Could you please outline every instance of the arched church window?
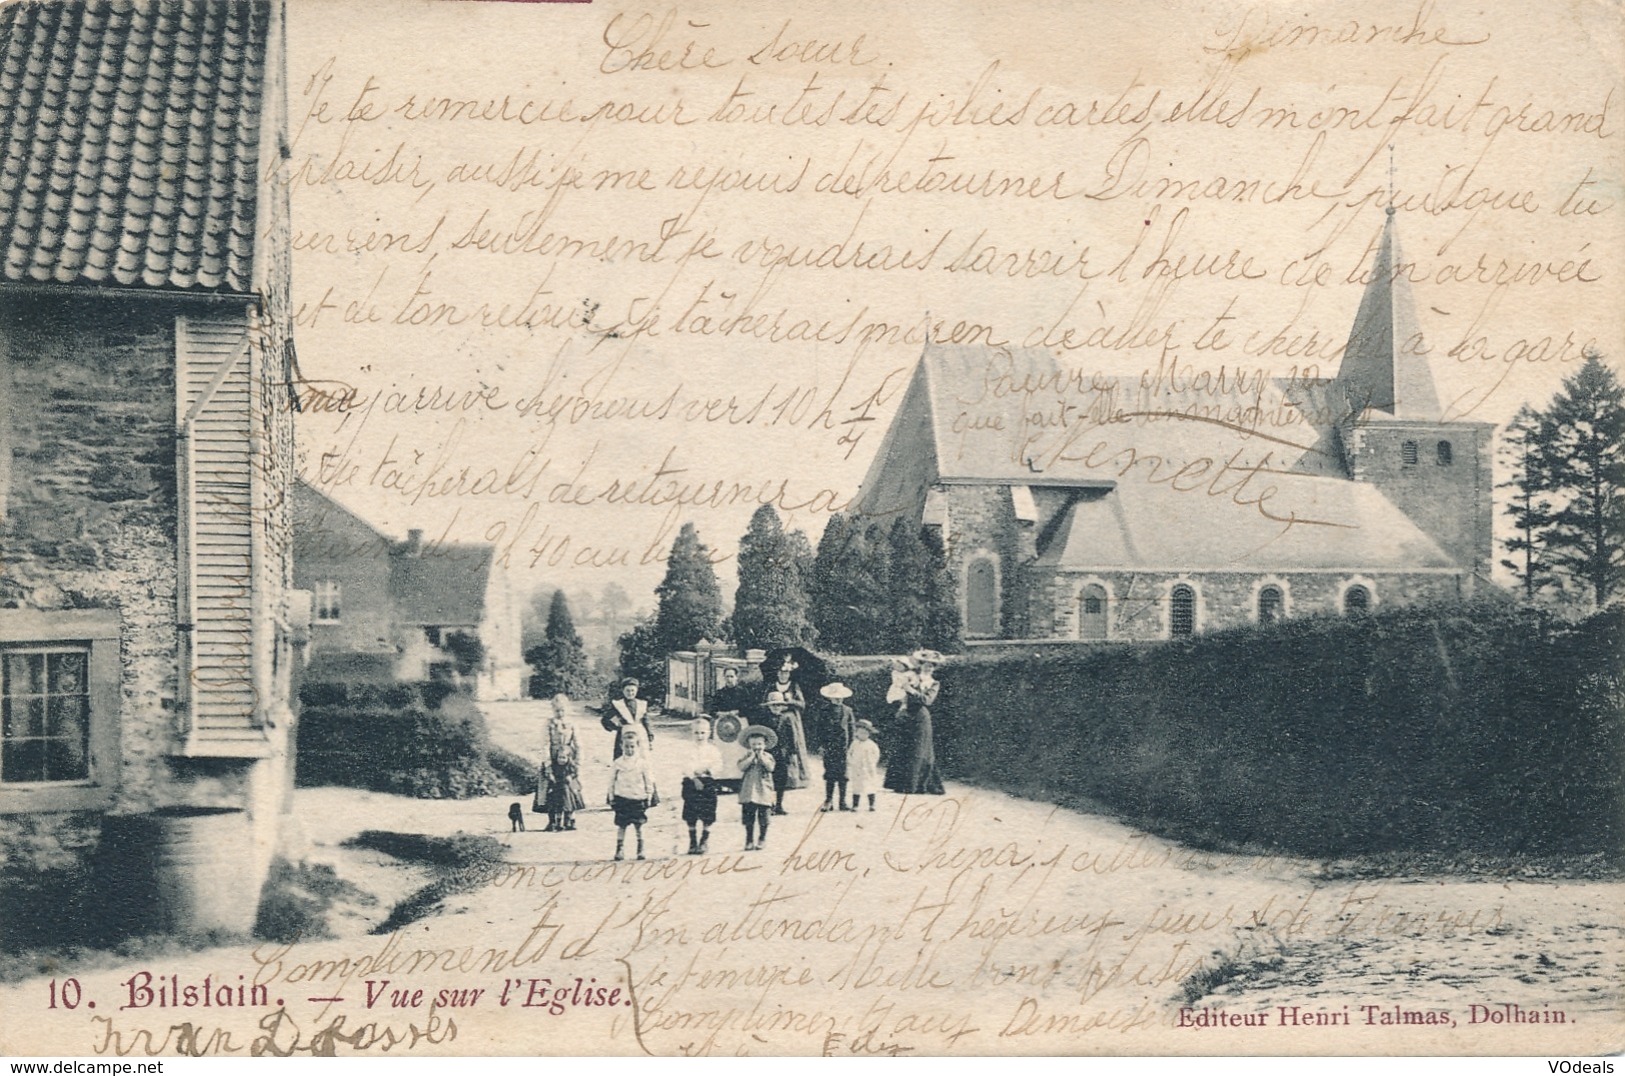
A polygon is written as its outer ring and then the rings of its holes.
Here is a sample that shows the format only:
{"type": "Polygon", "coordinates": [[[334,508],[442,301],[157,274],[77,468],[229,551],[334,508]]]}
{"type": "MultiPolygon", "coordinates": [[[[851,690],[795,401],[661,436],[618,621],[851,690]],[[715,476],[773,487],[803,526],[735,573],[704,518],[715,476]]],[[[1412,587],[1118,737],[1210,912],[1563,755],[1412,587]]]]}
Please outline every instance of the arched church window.
{"type": "Polygon", "coordinates": [[[1284,596],[1280,587],[1273,585],[1262,587],[1258,594],[1257,619],[1259,624],[1272,624],[1277,622],[1282,618],[1284,606],[1284,596]]]}
{"type": "Polygon", "coordinates": [[[1089,584],[1082,589],[1079,599],[1078,638],[1085,640],[1103,640],[1107,638],[1107,597],[1104,587],[1098,584],[1089,584]]]}
{"type": "Polygon", "coordinates": [[[1453,449],[1451,443],[1446,440],[1441,440],[1437,442],[1436,449],[1437,464],[1441,466],[1450,466],[1453,462],[1453,449]]]}
{"type": "Polygon", "coordinates": [[[1408,466],[1413,466],[1417,464],[1419,460],[1419,447],[1416,441],[1406,440],[1402,445],[1401,452],[1403,465],[1408,466]]]}
{"type": "Polygon", "coordinates": [[[1171,589],[1169,597],[1169,633],[1171,638],[1182,638],[1191,636],[1194,632],[1196,595],[1194,590],[1190,585],[1178,584],[1171,589]]]}
{"type": "Polygon", "coordinates": [[[999,604],[997,570],[995,563],[991,558],[983,557],[971,562],[967,569],[966,594],[966,633],[971,636],[990,637],[998,634],[998,612],[999,604]]]}
{"type": "Polygon", "coordinates": [[[1345,591],[1343,599],[1343,610],[1346,615],[1362,615],[1369,610],[1371,602],[1371,593],[1364,585],[1355,585],[1350,587],[1345,591]]]}

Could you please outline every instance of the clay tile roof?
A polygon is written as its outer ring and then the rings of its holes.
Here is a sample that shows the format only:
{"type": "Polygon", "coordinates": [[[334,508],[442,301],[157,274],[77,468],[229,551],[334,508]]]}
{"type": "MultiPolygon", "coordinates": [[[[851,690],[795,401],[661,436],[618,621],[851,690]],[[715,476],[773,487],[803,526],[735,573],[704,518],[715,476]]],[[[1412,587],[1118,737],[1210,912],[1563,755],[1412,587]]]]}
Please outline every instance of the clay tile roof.
{"type": "Polygon", "coordinates": [[[159,288],[247,293],[252,290],[252,238],[255,226],[262,90],[270,15],[268,0],[25,0],[0,7],[0,278],[2,282],[159,288]]]}

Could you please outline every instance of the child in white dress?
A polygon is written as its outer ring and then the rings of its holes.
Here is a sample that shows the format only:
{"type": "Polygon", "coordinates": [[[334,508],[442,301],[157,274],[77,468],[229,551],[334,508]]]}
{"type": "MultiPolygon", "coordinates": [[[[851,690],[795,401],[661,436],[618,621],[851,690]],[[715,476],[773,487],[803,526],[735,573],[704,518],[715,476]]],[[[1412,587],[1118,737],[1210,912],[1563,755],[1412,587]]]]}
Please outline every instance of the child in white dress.
{"type": "Polygon", "coordinates": [[[876,791],[880,783],[879,748],[873,737],[874,725],[866,719],[859,719],[854,726],[853,739],[847,753],[847,773],[848,785],[852,798],[852,810],[858,810],[862,796],[867,796],[869,811],[875,811],[876,791]]]}

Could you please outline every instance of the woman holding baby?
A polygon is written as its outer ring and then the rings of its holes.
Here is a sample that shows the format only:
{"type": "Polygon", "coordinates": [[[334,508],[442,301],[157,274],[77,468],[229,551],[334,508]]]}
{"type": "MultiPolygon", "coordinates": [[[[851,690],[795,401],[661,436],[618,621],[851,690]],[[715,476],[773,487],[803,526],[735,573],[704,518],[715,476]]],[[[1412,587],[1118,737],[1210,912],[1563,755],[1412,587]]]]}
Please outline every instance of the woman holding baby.
{"type": "Polygon", "coordinates": [[[943,795],[944,789],[935,758],[931,708],[937,701],[941,685],[934,677],[934,669],[942,663],[942,656],[936,651],[922,648],[910,655],[894,673],[892,686],[887,695],[887,701],[897,703],[898,708],[890,739],[884,789],[905,794],[943,795]]]}

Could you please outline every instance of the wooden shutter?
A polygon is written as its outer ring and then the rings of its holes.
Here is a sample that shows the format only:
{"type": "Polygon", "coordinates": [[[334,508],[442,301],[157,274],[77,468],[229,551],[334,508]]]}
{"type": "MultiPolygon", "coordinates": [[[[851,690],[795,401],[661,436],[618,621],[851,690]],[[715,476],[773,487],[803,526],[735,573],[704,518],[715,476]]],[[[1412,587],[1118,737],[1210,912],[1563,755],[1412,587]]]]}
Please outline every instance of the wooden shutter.
{"type": "Polygon", "coordinates": [[[262,753],[266,742],[260,727],[255,679],[255,587],[252,346],[247,319],[242,313],[177,318],[177,397],[181,467],[178,476],[181,540],[182,673],[189,712],[186,752],[190,754],[255,756],[262,753]]]}

